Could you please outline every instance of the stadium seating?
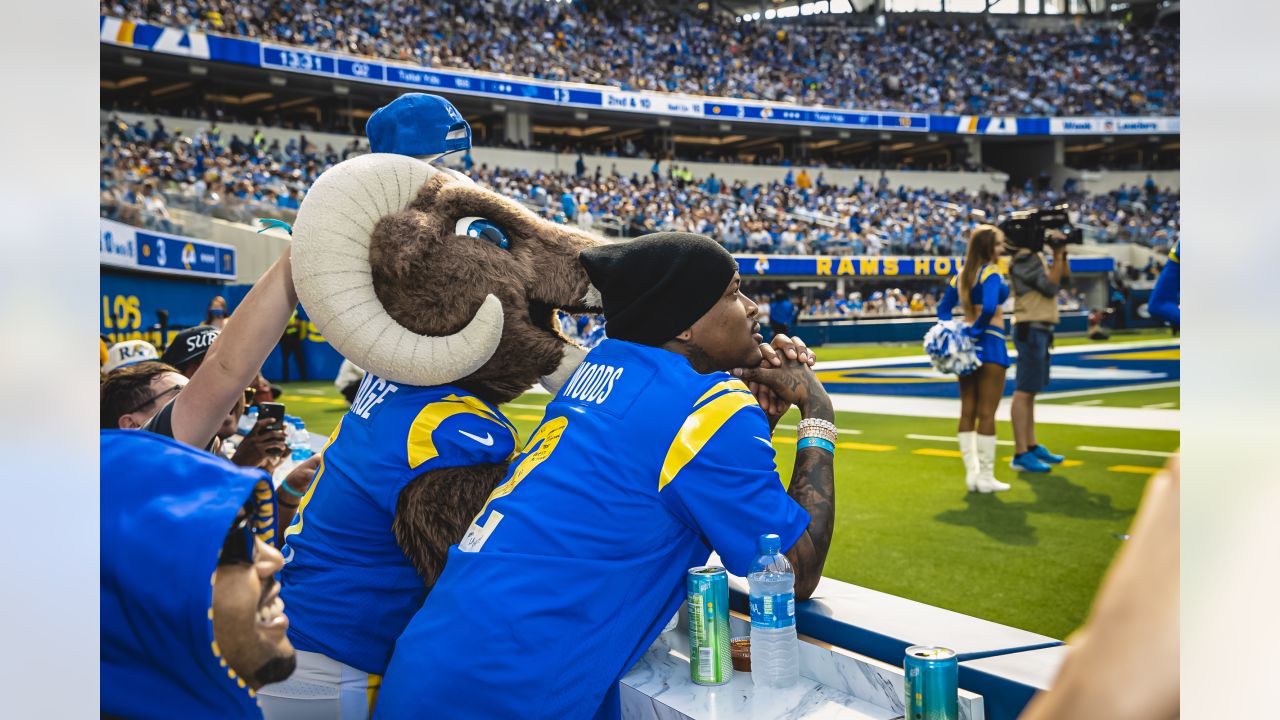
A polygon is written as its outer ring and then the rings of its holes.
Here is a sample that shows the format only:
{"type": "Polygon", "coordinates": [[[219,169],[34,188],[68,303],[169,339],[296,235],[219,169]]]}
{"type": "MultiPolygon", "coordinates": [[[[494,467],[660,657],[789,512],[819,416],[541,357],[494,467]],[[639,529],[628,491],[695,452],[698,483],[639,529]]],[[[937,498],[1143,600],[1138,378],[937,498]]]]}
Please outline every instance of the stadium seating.
{"type": "MultiPolygon", "coordinates": [[[[623,237],[661,229],[687,230],[712,235],[732,251],[786,254],[962,255],[966,233],[977,223],[1020,208],[1067,201],[1080,210],[1080,221],[1096,240],[1166,246],[1178,237],[1179,201],[1178,192],[1134,185],[1103,193],[1037,191],[1029,187],[1003,193],[895,185],[886,174],[869,172],[848,184],[828,181],[820,169],[787,169],[782,178],[763,182],[722,176],[682,179],[682,167],[673,178],[669,165],[657,174],[590,167],[582,177],[569,170],[532,170],[479,164],[468,169],[475,179],[547,215],[623,237]]],[[[215,123],[181,134],[155,119],[150,127],[112,117],[102,135],[102,216],[162,230],[181,231],[162,209],[169,205],[246,224],[261,216],[290,219],[311,182],[327,167],[367,148],[357,138],[345,143],[326,142],[324,148],[304,135],[224,134],[215,123]]]]}
{"type": "Polygon", "coordinates": [[[993,115],[1177,115],[1179,106],[1179,34],[1177,30],[1123,28],[1114,23],[1063,23],[1054,30],[996,27],[985,20],[936,22],[896,18],[883,25],[738,22],[727,14],[694,11],[680,5],[591,2],[555,3],[538,0],[509,0],[365,3],[354,0],[336,0],[320,6],[295,0],[270,0],[262,3],[118,0],[101,0],[101,13],[193,29],[262,38],[320,49],[413,62],[432,67],[476,69],[511,75],[612,85],[631,90],[652,90],[862,108],[993,115]]]}

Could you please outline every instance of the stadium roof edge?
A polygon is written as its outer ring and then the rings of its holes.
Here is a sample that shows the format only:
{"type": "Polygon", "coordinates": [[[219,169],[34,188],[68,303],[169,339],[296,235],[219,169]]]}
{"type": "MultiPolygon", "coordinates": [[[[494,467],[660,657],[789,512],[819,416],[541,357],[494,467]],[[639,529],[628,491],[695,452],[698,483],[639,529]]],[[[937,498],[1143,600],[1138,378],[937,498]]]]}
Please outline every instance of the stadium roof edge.
{"type": "Polygon", "coordinates": [[[253,39],[192,31],[100,15],[100,43],[137,50],[349,82],[476,96],[491,99],[663,117],[760,124],[778,127],[803,126],[843,130],[990,136],[999,137],[1074,135],[1180,135],[1180,117],[1165,116],[1124,117],[1112,116],[1080,117],[990,116],[945,115],[897,110],[865,110],[648,91],[628,91],[616,87],[498,75],[481,71],[431,68],[347,54],[324,52],[253,39]]]}

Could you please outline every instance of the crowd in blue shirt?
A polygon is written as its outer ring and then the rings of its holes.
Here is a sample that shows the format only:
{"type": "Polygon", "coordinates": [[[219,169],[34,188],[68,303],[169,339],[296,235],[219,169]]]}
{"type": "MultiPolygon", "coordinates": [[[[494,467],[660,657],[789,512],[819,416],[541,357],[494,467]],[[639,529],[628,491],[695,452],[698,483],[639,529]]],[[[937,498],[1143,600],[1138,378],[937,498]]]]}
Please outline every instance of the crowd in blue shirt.
{"type": "Polygon", "coordinates": [[[322,148],[302,134],[281,145],[278,140],[267,141],[259,131],[246,138],[223,132],[216,121],[194,121],[195,129],[166,128],[158,118],[149,127],[141,122],[130,125],[115,115],[107,121],[100,139],[100,204],[102,216],[164,231],[181,232],[181,226],[158,213],[155,205],[173,206],[245,224],[262,217],[291,219],[310,185],[324,170],[357,152],[367,151],[367,144],[357,140],[340,150],[328,145],[322,148]],[[160,197],[156,201],[145,203],[148,188],[160,197]]]}
{"type": "Polygon", "coordinates": [[[652,90],[848,107],[970,114],[1069,115],[1176,115],[1180,104],[1179,31],[1123,27],[1116,23],[1064,23],[1055,29],[999,27],[987,18],[938,22],[895,17],[880,26],[851,24],[848,16],[827,23],[735,22],[733,15],[675,5],[590,1],[500,0],[368,3],[355,0],[274,0],[254,4],[227,0],[101,0],[101,13],[187,28],[240,35],[439,68],[462,68],[546,79],[611,85],[630,90],[652,90]]]}
{"type": "MultiPolygon", "coordinates": [[[[798,255],[955,255],[965,253],[965,239],[976,224],[1014,210],[1067,202],[1080,212],[1079,221],[1095,239],[1170,248],[1179,236],[1179,193],[1157,187],[1153,181],[1092,195],[1068,186],[1065,191],[1038,191],[1029,186],[1000,193],[893,188],[884,174],[861,176],[850,186],[828,182],[821,171],[791,170],[779,181],[754,184],[715,176],[694,179],[687,169],[672,165],[672,172],[627,174],[599,167],[551,173],[473,164],[468,155],[454,161],[470,165],[468,172],[478,182],[561,221],[629,237],[660,230],[689,231],[714,237],[730,251],[798,255]]],[[[101,215],[164,231],[181,232],[181,226],[162,209],[173,206],[246,224],[263,217],[290,221],[309,185],[328,167],[368,148],[357,138],[345,147],[319,146],[301,134],[284,142],[265,139],[259,131],[244,139],[221,131],[217,123],[196,122],[194,131],[166,128],[160,120],[130,125],[115,116],[107,122],[101,140],[101,215]]]]}
{"type": "Polygon", "coordinates": [[[584,213],[598,226],[615,227],[624,237],[662,230],[697,232],[715,238],[731,251],[781,254],[888,255],[963,255],[968,235],[976,225],[1018,209],[1069,202],[1093,239],[1106,242],[1132,242],[1159,247],[1171,245],[1179,235],[1179,193],[1155,187],[1123,187],[1108,193],[1090,194],[1079,191],[1040,191],[1024,187],[1000,193],[939,190],[890,186],[886,176],[861,176],[850,186],[827,182],[822,173],[806,181],[808,171],[790,172],[780,181],[754,184],[710,176],[689,181],[646,173],[595,172],[578,176],[568,172],[545,172],[493,167],[481,164],[470,173],[479,182],[555,217],[585,223],[584,213]],[[573,214],[567,213],[566,194],[575,199],[573,214]]]}

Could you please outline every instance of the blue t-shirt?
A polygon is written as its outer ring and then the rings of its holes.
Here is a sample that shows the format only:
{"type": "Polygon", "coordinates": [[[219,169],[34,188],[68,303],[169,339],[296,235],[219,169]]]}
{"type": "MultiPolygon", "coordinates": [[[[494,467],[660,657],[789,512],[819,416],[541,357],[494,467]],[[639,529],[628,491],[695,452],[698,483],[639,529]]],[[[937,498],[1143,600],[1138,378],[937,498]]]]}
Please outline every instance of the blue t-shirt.
{"type": "Polygon", "coordinates": [[[646,650],[684,600],[686,569],[704,564],[713,548],[731,573],[746,575],[761,533],[778,533],[786,550],[804,533],[810,515],[787,495],[776,470],[767,419],[744,383],[725,373],[697,374],[682,355],[610,338],[594,349],[547,408],[545,418],[458,546],[452,547],[445,571],[398,642],[377,702],[376,717],[562,718],[619,716],[618,681],[646,650]]]}
{"type": "Polygon", "coordinates": [[[456,387],[406,387],[367,373],[349,411],[344,415],[323,452],[320,468],[291,525],[287,528],[282,592],[290,619],[289,637],[297,649],[320,653],[368,673],[383,674],[397,637],[427,595],[424,581],[398,545],[392,528],[400,491],[427,470],[507,461],[516,448],[516,430],[494,407],[456,387]]]}
{"type": "Polygon", "coordinates": [[[770,322],[773,324],[782,324],[789,325],[793,323],[795,319],[795,311],[793,303],[788,299],[783,299],[770,302],[770,322]]]}

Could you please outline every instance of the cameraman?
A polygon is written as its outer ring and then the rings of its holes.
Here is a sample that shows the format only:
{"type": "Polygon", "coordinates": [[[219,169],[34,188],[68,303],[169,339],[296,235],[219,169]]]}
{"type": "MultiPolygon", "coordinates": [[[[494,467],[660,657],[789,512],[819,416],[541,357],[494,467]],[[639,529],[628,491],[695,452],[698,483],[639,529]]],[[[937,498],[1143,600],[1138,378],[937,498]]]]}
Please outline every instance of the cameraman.
{"type": "Polygon", "coordinates": [[[1011,285],[1014,297],[1014,344],[1017,351],[1015,386],[1011,410],[1016,450],[1011,466],[1015,470],[1042,473],[1050,472],[1052,465],[1060,463],[1065,459],[1036,442],[1034,422],[1034,396],[1048,384],[1050,376],[1050,350],[1052,346],[1054,329],[1060,318],[1056,297],[1060,288],[1068,285],[1070,279],[1066,248],[1067,235],[1055,230],[1048,230],[1044,236],[1052,252],[1052,269],[1046,262],[1042,248],[1014,247],[1010,268],[1011,285]]]}

